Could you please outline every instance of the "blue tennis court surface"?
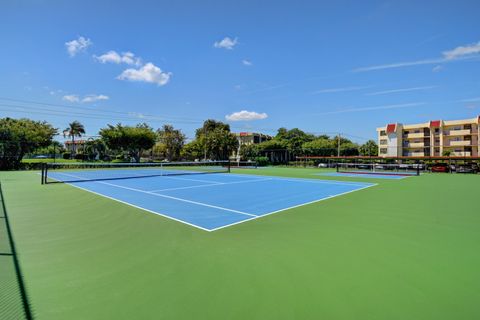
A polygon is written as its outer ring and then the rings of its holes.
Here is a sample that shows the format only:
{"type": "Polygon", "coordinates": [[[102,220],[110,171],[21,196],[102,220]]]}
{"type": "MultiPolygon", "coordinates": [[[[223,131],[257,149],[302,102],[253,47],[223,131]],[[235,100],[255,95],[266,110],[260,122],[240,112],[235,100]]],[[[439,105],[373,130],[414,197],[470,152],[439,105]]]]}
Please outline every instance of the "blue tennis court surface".
{"type": "MultiPolygon", "coordinates": [[[[69,184],[81,189],[160,215],[207,231],[212,231],[292,208],[359,190],[376,185],[371,183],[288,178],[247,175],[228,173],[218,173],[177,176],[164,176],[114,180],[71,182],[69,184]]],[[[67,181],[73,178],[79,178],[86,172],[69,170],[68,174],[59,171],[50,173],[51,178],[62,181],[67,181]]]]}
{"type": "Polygon", "coordinates": [[[314,175],[328,176],[345,177],[355,178],[386,179],[390,179],[397,180],[406,178],[410,176],[411,175],[403,175],[387,174],[365,173],[353,173],[335,172],[332,172],[328,173],[319,173],[314,175]]]}

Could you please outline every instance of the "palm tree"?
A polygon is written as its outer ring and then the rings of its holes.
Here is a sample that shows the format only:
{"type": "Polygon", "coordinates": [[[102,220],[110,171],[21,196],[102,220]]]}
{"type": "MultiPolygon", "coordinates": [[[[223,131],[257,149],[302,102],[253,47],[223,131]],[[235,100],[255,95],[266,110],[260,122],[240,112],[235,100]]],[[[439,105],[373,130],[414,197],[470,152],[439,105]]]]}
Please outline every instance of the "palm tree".
{"type": "Polygon", "coordinates": [[[71,138],[72,144],[72,151],[71,158],[73,158],[75,153],[75,137],[81,137],[83,133],[84,135],[85,133],[85,129],[83,125],[78,121],[73,121],[71,124],[70,122],[68,126],[63,132],[64,137],[68,137],[71,138]]]}

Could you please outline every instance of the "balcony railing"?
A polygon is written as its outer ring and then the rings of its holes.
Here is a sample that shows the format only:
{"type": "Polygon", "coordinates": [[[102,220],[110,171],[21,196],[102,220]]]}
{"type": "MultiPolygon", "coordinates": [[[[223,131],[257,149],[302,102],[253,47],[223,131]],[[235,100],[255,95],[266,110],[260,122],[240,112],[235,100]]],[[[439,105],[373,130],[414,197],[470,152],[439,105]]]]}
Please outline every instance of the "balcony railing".
{"type": "Polygon", "coordinates": [[[444,134],[450,136],[458,136],[469,135],[473,132],[472,131],[471,129],[464,129],[460,130],[452,130],[444,131],[444,134]]]}
{"type": "Polygon", "coordinates": [[[465,141],[447,141],[445,145],[446,146],[470,146],[472,145],[472,141],[468,140],[463,140],[465,141]]]}
{"type": "Polygon", "coordinates": [[[467,151],[462,151],[464,152],[453,152],[449,155],[454,156],[467,156],[467,157],[472,155],[472,153],[467,151]]]}
{"type": "Polygon", "coordinates": [[[423,152],[407,152],[409,153],[404,153],[404,156],[416,156],[420,157],[421,156],[425,156],[425,153],[423,152]]]}
{"type": "Polygon", "coordinates": [[[428,147],[428,145],[426,145],[422,142],[420,143],[409,143],[402,145],[406,148],[422,148],[426,146],[428,147]]]}
{"type": "Polygon", "coordinates": [[[413,133],[405,134],[404,133],[403,138],[409,139],[416,138],[420,138],[429,137],[429,135],[425,135],[424,131],[419,133],[413,133]]]}

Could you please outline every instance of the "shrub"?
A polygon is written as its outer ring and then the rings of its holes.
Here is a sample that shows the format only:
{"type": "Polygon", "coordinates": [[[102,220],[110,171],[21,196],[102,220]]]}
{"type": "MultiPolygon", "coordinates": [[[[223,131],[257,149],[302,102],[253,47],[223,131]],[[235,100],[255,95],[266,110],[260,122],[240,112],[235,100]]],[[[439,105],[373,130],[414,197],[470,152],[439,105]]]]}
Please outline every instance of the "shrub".
{"type": "Polygon", "coordinates": [[[71,153],[70,152],[66,152],[64,153],[63,154],[63,159],[70,159],[71,157],[71,153]]]}
{"type": "Polygon", "coordinates": [[[257,166],[267,166],[269,164],[269,160],[268,157],[264,157],[265,156],[261,157],[256,157],[255,160],[257,162],[257,166]]]}

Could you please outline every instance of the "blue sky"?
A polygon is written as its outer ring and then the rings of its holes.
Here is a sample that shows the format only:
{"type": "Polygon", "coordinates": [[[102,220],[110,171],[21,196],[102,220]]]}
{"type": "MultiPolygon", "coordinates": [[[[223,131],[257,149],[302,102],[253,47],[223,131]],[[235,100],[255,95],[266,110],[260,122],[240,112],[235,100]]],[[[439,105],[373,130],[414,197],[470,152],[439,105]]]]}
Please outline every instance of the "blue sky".
{"type": "Polygon", "coordinates": [[[26,117],[48,121],[62,130],[73,119],[83,122],[89,135],[94,135],[107,124],[148,122],[155,129],[168,122],[180,128],[191,138],[203,119],[212,118],[229,122],[233,131],[259,131],[273,135],[278,127],[297,127],[312,133],[339,132],[359,142],[376,136],[375,128],[390,122],[414,123],[437,119],[475,118],[480,112],[480,1],[203,1],[7,1],[0,2],[0,117],[26,117]]]}

